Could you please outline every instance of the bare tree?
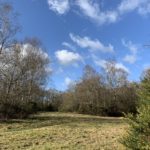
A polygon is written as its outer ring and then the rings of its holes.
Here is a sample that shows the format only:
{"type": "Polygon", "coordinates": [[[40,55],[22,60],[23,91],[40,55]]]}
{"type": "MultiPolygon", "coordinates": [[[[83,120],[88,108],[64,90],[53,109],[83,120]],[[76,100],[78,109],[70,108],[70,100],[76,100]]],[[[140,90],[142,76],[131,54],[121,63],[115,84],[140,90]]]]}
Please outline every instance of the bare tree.
{"type": "Polygon", "coordinates": [[[127,77],[127,72],[124,70],[116,67],[116,62],[112,61],[109,61],[106,65],[103,75],[98,73],[97,73],[95,69],[88,65],[86,65],[83,71],[83,75],[81,79],[75,84],[74,88],[69,90],[63,94],[63,105],[62,103],[63,110],[68,111],[77,111],[77,112],[90,114],[105,115],[118,116],[123,115],[123,111],[125,113],[131,112],[136,113],[137,100],[137,96],[136,91],[137,87],[133,84],[128,82],[127,77]]]}
{"type": "Polygon", "coordinates": [[[1,115],[2,113],[6,115],[5,117],[9,117],[17,115],[16,113],[17,113],[23,117],[28,114],[33,112],[33,108],[37,103],[39,101],[43,99],[43,87],[44,87],[47,75],[48,75],[47,68],[49,61],[48,55],[45,53],[39,45],[31,45],[32,41],[29,43],[23,43],[19,44],[19,43],[10,48],[2,54],[3,56],[1,60],[0,71],[1,84],[0,89],[1,87],[0,96],[0,111],[1,115]]]}
{"type": "Polygon", "coordinates": [[[104,72],[103,71],[104,75],[105,84],[106,84],[108,88],[115,88],[120,87],[126,85],[127,85],[128,82],[127,79],[128,74],[124,69],[116,67],[116,62],[111,60],[109,61],[107,61],[105,65],[104,72]]]}
{"type": "Polygon", "coordinates": [[[81,80],[76,86],[75,91],[76,99],[78,102],[78,107],[79,105],[78,111],[83,113],[87,113],[96,114],[99,112],[100,104],[100,97],[101,81],[100,75],[90,66],[88,65],[86,65],[83,71],[83,76],[81,80]]]}
{"type": "Polygon", "coordinates": [[[1,54],[3,50],[9,47],[13,44],[15,34],[16,34],[19,29],[19,26],[17,20],[17,12],[16,14],[13,10],[13,8],[11,4],[6,2],[7,1],[0,0],[0,54],[1,54]]]}

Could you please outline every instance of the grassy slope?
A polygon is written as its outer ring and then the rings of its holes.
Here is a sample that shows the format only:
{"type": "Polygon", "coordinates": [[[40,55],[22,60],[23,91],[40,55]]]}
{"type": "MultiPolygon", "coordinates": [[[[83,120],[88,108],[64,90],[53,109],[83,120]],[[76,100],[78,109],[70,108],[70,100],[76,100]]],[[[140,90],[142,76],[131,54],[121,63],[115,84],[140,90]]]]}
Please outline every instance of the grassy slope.
{"type": "Polygon", "coordinates": [[[0,122],[0,149],[4,149],[15,150],[19,149],[46,150],[64,149],[71,150],[107,150],[112,149],[119,150],[123,150],[123,145],[119,144],[118,140],[124,133],[127,126],[121,118],[108,118],[85,115],[66,113],[43,113],[26,120],[12,120],[8,122],[0,122]]]}

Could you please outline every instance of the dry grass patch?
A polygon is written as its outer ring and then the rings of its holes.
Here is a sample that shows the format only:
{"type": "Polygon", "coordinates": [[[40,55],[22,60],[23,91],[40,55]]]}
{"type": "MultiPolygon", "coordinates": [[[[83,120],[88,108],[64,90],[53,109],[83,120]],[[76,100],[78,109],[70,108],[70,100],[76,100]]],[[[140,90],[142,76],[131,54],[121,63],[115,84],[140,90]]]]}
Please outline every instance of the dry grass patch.
{"type": "Polygon", "coordinates": [[[118,150],[122,150],[125,148],[117,141],[122,137],[125,132],[127,125],[122,118],[101,117],[95,116],[85,115],[66,113],[41,113],[30,118],[26,120],[13,120],[5,122],[0,122],[0,149],[17,150],[22,150],[26,149],[31,150],[57,150],[61,149],[74,150],[106,150],[113,149],[118,150]]]}

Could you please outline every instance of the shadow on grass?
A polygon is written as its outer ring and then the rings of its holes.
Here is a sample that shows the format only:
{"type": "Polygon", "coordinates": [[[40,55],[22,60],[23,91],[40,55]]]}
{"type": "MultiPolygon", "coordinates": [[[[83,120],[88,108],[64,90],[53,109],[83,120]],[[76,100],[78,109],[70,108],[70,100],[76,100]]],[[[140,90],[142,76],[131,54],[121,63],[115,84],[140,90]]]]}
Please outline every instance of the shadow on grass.
{"type": "Polygon", "coordinates": [[[65,117],[65,114],[63,115],[58,114],[58,113],[51,115],[51,112],[50,115],[39,115],[31,116],[30,118],[21,120],[16,120],[16,119],[4,121],[0,121],[0,124],[11,125],[13,126],[13,128],[9,128],[8,131],[14,130],[13,131],[32,129],[45,127],[52,126],[60,125],[65,126],[73,127],[77,126],[81,126],[84,124],[94,125],[94,126],[106,124],[121,124],[124,122],[123,119],[106,117],[102,117],[86,116],[81,117],[77,115],[70,115],[69,117],[68,113],[65,117]],[[12,125],[14,124],[18,124],[18,126],[16,128],[12,125]]]}

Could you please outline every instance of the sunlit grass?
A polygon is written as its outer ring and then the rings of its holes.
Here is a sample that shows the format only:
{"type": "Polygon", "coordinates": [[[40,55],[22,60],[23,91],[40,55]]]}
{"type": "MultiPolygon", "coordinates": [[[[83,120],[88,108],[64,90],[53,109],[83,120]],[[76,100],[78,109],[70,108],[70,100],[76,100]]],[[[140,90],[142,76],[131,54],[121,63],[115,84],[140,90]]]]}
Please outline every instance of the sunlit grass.
{"type": "Polygon", "coordinates": [[[66,113],[41,113],[30,118],[26,120],[13,120],[5,122],[0,122],[0,149],[19,150],[17,149],[45,150],[65,149],[70,150],[113,150],[111,149],[119,150],[123,150],[124,148],[119,142],[119,140],[123,135],[127,126],[123,119],[121,118],[100,117],[96,116],[85,115],[66,113]]]}

